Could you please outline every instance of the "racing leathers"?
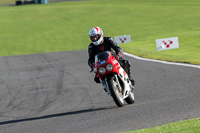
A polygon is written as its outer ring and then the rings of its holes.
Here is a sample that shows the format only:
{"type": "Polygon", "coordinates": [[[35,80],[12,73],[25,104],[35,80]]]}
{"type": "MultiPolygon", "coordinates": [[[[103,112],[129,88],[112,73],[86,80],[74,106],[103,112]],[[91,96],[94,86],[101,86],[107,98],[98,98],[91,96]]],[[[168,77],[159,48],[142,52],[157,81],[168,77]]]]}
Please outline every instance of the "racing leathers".
{"type": "MultiPolygon", "coordinates": [[[[95,56],[99,53],[103,52],[104,51],[109,51],[111,52],[113,56],[118,57],[118,60],[120,64],[124,69],[128,75],[130,79],[130,80],[134,86],[135,82],[133,78],[132,78],[130,74],[131,74],[130,71],[130,65],[129,61],[122,58],[123,51],[121,47],[119,47],[115,41],[110,37],[103,37],[103,43],[102,43],[99,45],[95,45],[92,43],[89,45],[88,50],[89,57],[88,61],[88,65],[93,69],[93,64],[95,60],[95,56]]],[[[98,83],[100,83],[99,79],[95,76],[94,80],[98,83]]]]}

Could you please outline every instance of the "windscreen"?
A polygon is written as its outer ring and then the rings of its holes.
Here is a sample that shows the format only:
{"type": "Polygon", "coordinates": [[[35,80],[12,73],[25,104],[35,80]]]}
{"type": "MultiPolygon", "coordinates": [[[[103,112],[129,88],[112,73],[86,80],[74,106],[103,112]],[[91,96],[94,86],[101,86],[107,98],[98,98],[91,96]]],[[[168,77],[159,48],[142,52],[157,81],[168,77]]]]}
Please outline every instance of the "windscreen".
{"type": "Polygon", "coordinates": [[[95,62],[100,62],[105,60],[108,59],[109,55],[109,52],[107,51],[103,51],[105,52],[102,52],[96,55],[95,60],[95,62]]]}

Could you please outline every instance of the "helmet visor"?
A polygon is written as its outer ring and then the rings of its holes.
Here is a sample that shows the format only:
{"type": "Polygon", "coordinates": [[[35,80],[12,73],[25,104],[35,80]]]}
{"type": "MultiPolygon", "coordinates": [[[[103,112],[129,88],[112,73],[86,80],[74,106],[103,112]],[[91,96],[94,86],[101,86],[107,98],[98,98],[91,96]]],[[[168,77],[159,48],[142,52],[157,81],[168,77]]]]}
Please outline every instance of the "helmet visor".
{"type": "Polygon", "coordinates": [[[91,37],[90,38],[92,42],[94,42],[98,41],[100,39],[100,35],[96,35],[91,37]]]}

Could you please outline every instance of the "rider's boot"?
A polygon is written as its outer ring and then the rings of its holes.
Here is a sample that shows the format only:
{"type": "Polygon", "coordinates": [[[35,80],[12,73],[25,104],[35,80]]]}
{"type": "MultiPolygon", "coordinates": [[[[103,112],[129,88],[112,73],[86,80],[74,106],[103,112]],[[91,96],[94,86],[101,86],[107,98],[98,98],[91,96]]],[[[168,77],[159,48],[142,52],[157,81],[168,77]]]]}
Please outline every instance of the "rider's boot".
{"type": "Polygon", "coordinates": [[[135,84],[135,80],[130,76],[132,75],[129,75],[129,79],[134,87],[135,84]]]}
{"type": "Polygon", "coordinates": [[[135,85],[135,81],[132,77],[130,71],[130,67],[128,70],[129,81],[130,80],[133,86],[135,85]]]}

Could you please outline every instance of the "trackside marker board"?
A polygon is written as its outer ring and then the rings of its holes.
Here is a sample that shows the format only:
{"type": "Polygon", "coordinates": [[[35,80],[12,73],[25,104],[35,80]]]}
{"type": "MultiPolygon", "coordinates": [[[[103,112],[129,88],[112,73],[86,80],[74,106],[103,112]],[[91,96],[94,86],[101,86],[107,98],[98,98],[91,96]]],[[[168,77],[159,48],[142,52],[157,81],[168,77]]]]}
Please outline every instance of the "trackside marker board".
{"type": "Polygon", "coordinates": [[[172,49],[179,48],[179,46],[178,37],[172,37],[170,38],[156,39],[156,45],[157,51],[164,50],[172,49]]]}
{"type": "Polygon", "coordinates": [[[131,36],[129,35],[125,35],[123,36],[116,36],[114,37],[114,41],[118,43],[116,44],[126,43],[130,43],[131,41],[131,36]]]}

